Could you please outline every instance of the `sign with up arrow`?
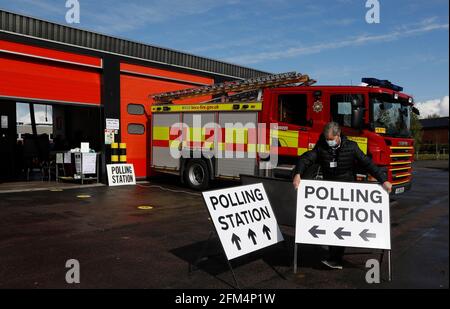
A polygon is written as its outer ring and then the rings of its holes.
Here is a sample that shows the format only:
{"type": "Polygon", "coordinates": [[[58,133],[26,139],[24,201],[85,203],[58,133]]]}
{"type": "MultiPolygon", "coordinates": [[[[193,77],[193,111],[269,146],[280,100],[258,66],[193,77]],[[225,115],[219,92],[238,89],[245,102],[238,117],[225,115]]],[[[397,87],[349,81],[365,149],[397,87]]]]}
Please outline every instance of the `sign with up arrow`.
{"type": "Polygon", "coordinates": [[[206,205],[215,228],[223,247],[228,260],[231,260],[278,243],[284,240],[280,230],[269,200],[264,189],[263,183],[251,185],[212,191],[202,193],[206,205]]]}
{"type": "Polygon", "coordinates": [[[389,195],[380,185],[367,183],[352,183],[302,180],[298,190],[297,203],[296,234],[296,243],[363,248],[382,249],[391,250],[390,224],[389,195]]]}

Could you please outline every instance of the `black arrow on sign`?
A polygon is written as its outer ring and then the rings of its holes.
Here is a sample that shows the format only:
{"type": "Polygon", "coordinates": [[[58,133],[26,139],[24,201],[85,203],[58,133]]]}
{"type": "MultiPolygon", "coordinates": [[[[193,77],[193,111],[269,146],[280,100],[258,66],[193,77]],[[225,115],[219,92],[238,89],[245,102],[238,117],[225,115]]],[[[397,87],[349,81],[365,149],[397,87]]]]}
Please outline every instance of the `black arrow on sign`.
{"type": "Polygon", "coordinates": [[[253,230],[249,229],[248,236],[253,242],[255,246],[257,244],[256,239],[256,234],[253,230]]]}
{"type": "Polygon", "coordinates": [[[309,233],[315,238],[319,238],[318,235],[326,235],[326,231],[324,230],[318,230],[319,226],[316,226],[312,227],[309,231],[309,233]]]}
{"type": "Polygon", "coordinates": [[[233,233],[231,241],[235,244],[238,250],[241,250],[241,248],[240,244],[241,240],[237,235],[233,233]]]}
{"type": "Polygon", "coordinates": [[[344,236],[350,236],[352,235],[351,232],[347,232],[343,230],[345,229],[341,227],[342,228],[337,229],[334,233],[340,240],[344,240],[344,236]]]}
{"type": "Polygon", "coordinates": [[[269,239],[267,240],[271,240],[270,234],[271,230],[265,225],[263,227],[263,233],[266,234],[267,238],[269,239]]]}
{"type": "Polygon", "coordinates": [[[376,238],[376,234],[374,233],[368,233],[369,231],[369,229],[366,229],[362,231],[359,235],[364,241],[368,242],[369,240],[369,238],[376,238]]]}

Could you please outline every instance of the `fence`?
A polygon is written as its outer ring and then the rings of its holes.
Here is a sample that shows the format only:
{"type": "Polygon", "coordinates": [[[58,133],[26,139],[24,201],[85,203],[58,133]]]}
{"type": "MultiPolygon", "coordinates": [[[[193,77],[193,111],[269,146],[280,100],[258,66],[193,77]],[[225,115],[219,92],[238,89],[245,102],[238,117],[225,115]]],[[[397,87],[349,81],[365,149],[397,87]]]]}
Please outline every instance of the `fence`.
{"type": "Polygon", "coordinates": [[[423,144],[417,149],[416,150],[416,160],[448,160],[449,158],[449,144],[423,144]]]}

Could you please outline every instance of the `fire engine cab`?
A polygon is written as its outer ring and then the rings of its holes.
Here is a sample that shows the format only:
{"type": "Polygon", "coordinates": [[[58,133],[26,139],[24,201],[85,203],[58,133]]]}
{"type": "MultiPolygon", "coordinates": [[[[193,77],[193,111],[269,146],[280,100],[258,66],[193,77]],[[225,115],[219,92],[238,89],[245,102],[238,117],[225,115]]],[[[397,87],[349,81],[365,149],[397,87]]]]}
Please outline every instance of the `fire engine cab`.
{"type": "MultiPolygon", "coordinates": [[[[179,175],[184,183],[197,190],[205,190],[214,179],[238,179],[242,174],[286,178],[291,178],[298,157],[314,147],[326,123],[334,121],[341,125],[343,133],[352,140],[356,141],[363,152],[371,157],[375,164],[383,168],[394,186],[393,194],[401,194],[410,188],[412,179],[412,166],[414,147],[410,129],[411,112],[415,112],[413,97],[403,93],[403,89],[388,81],[364,77],[362,86],[312,86],[316,83],[309,76],[293,72],[240,81],[223,83],[214,85],[153,95],[152,120],[151,164],[155,171],[179,175]],[[204,103],[186,105],[181,103],[185,98],[208,97],[204,103]]],[[[312,166],[303,178],[321,178],[320,166],[312,166]]],[[[362,171],[355,171],[361,181],[376,181],[362,171]]]]}

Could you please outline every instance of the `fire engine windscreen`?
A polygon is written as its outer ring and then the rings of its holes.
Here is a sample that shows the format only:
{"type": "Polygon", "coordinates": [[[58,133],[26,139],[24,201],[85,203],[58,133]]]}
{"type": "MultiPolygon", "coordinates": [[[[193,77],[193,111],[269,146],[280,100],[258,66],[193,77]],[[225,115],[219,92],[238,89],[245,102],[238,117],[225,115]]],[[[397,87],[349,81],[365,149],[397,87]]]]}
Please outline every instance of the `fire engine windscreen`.
{"type": "Polygon", "coordinates": [[[386,128],[386,136],[399,137],[411,137],[411,107],[407,101],[395,100],[392,96],[378,95],[373,95],[371,98],[371,103],[373,106],[372,118],[375,128],[386,128]]]}

